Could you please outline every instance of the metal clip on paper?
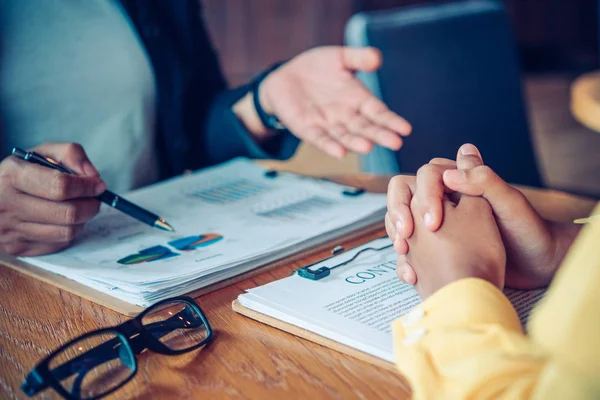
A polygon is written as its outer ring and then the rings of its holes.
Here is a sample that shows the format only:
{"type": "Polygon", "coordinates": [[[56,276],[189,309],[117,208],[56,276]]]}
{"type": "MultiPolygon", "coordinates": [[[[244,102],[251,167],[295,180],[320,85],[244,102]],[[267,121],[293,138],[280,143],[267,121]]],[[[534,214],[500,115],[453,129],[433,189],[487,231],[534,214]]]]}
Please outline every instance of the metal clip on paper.
{"type": "Polygon", "coordinates": [[[342,193],[344,196],[351,197],[356,197],[362,195],[364,192],[365,194],[365,189],[359,188],[349,188],[344,190],[343,189],[342,193]]]}
{"type": "Polygon", "coordinates": [[[326,266],[322,266],[314,270],[310,268],[316,264],[320,264],[345,251],[345,249],[341,246],[336,246],[332,251],[332,256],[325,259],[319,262],[306,267],[301,268],[296,271],[300,277],[312,280],[320,280],[330,275],[331,270],[349,264],[358,258],[363,253],[371,251],[380,251],[394,246],[391,244],[377,248],[371,247],[364,248],[358,251],[349,259],[330,267],[326,266]]]}
{"type": "MultiPolygon", "coordinates": [[[[365,193],[367,191],[362,188],[353,187],[349,187],[342,190],[342,195],[348,197],[357,197],[365,193]]],[[[279,172],[276,170],[268,170],[263,173],[265,178],[273,179],[279,177],[279,172]]],[[[301,177],[309,179],[317,180],[321,180],[329,182],[330,180],[323,178],[312,177],[306,176],[301,176],[301,177]]]]}

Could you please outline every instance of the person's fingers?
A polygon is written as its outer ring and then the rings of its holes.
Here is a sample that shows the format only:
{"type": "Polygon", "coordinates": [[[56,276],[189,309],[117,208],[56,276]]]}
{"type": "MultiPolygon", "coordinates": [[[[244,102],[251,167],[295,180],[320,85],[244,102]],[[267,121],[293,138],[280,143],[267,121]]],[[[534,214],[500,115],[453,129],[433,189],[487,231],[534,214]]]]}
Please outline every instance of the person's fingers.
{"type": "Polygon", "coordinates": [[[384,220],[386,232],[390,240],[394,241],[395,237],[397,233],[392,221],[390,217],[390,215],[389,211],[387,212],[386,212],[384,220]]]}
{"type": "Polygon", "coordinates": [[[314,107],[302,113],[299,109],[295,114],[290,114],[284,122],[288,125],[288,129],[304,141],[309,143],[333,157],[340,159],[344,157],[347,152],[345,147],[331,136],[323,127],[336,122],[334,121],[328,121],[325,115],[318,108],[314,107]]]}
{"type": "Polygon", "coordinates": [[[441,165],[442,166],[448,166],[456,168],[457,165],[456,161],[445,158],[438,157],[431,160],[430,160],[429,164],[441,165]]]}
{"type": "Polygon", "coordinates": [[[369,72],[377,70],[382,65],[382,56],[380,51],[373,47],[355,47],[343,46],[341,50],[342,63],[345,68],[351,71],[364,71],[369,72]]]}
{"type": "Polygon", "coordinates": [[[412,215],[417,215],[421,217],[426,227],[431,231],[436,231],[441,225],[443,218],[443,213],[442,202],[444,201],[446,190],[443,180],[443,171],[456,169],[450,162],[445,165],[431,164],[427,164],[423,166],[417,171],[416,182],[417,189],[413,200],[415,208],[411,202],[412,215]]]}
{"type": "Polygon", "coordinates": [[[92,177],[71,175],[38,165],[26,162],[15,157],[7,157],[2,163],[2,173],[0,178],[18,191],[42,198],[45,198],[58,201],[81,197],[93,197],[102,193],[106,188],[104,182],[98,177],[92,177]]]}
{"type": "Polygon", "coordinates": [[[20,220],[24,222],[30,222],[55,225],[77,225],[82,224],[90,220],[99,212],[100,206],[100,201],[93,198],[86,198],[64,201],[53,201],[22,194],[18,194],[12,201],[11,207],[15,210],[20,220]]]}
{"type": "Polygon", "coordinates": [[[497,217],[507,220],[512,220],[519,217],[515,214],[515,210],[522,207],[530,208],[529,203],[521,192],[504,181],[490,168],[484,165],[468,170],[448,170],[444,172],[443,179],[444,183],[450,188],[461,193],[472,196],[481,196],[488,201],[497,217]]]}
{"type": "MultiPolygon", "coordinates": [[[[394,228],[396,233],[402,239],[407,239],[413,234],[414,223],[410,207],[411,202],[415,188],[415,184],[416,180],[414,176],[402,175],[397,175],[390,180],[387,193],[387,205],[390,221],[394,228]]],[[[395,237],[391,239],[396,240],[395,237]]]]}
{"type": "Polygon", "coordinates": [[[346,122],[346,127],[350,133],[356,136],[363,137],[386,148],[397,150],[402,146],[402,138],[396,133],[390,130],[377,125],[361,114],[355,114],[350,120],[346,122]]]}
{"type": "Polygon", "coordinates": [[[373,143],[365,138],[351,134],[344,125],[338,123],[333,125],[329,129],[330,133],[333,138],[347,149],[359,153],[366,154],[370,152],[373,148],[373,143]]]}
{"type": "Polygon", "coordinates": [[[405,256],[399,256],[397,260],[396,272],[399,279],[403,282],[414,286],[417,282],[417,276],[414,270],[407,260],[405,256]]]}
{"type": "Polygon", "coordinates": [[[13,183],[15,188],[20,191],[37,197],[44,198],[56,201],[62,201],[72,199],[99,196],[107,187],[99,177],[78,176],[67,174],[41,166],[23,162],[22,168],[15,172],[16,176],[13,183]]]}
{"type": "Polygon", "coordinates": [[[477,147],[471,144],[463,144],[459,149],[457,153],[457,160],[456,164],[458,169],[470,169],[479,166],[483,165],[483,160],[481,155],[477,147]]]}
{"type": "Polygon", "coordinates": [[[335,140],[321,128],[316,126],[313,126],[306,131],[303,139],[312,144],[326,153],[334,157],[339,159],[343,158],[346,154],[346,149],[340,143],[335,140]]]}
{"type": "Polygon", "coordinates": [[[381,127],[396,133],[406,136],[410,134],[412,130],[412,127],[409,122],[388,108],[383,102],[373,95],[369,93],[368,100],[363,103],[359,111],[366,117],[381,127]]]}
{"type": "Polygon", "coordinates": [[[65,226],[44,224],[25,222],[21,222],[16,228],[20,235],[21,240],[33,242],[56,243],[71,243],[83,231],[85,224],[65,226]]]}
{"type": "Polygon", "coordinates": [[[93,177],[99,177],[100,174],[89,159],[82,146],[75,143],[45,143],[34,148],[33,150],[44,156],[49,157],[56,161],[68,169],[70,169],[78,175],[93,177]]]}
{"type": "Polygon", "coordinates": [[[395,227],[394,227],[390,217],[389,212],[385,215],[385,223],[386,231],[391,241],[392,239],[393,246],[397,254],[405,255],[408,251],[408,244],[406,240],[400,236],[397,232],[395,227]]]}
{"type": "MultiPolygon", "coordinates": [[[[460,209],[465,208],[471,211],[474,209],[484,209],[487,211],[492,212],[491,205],[486,199],[481,196],[462,195],[456,208],[460,209]]],[[[446,207],[453,207],[450,204],[446,207]]],[[[481,213],[477,215],[482,215],[481,213]]]]}

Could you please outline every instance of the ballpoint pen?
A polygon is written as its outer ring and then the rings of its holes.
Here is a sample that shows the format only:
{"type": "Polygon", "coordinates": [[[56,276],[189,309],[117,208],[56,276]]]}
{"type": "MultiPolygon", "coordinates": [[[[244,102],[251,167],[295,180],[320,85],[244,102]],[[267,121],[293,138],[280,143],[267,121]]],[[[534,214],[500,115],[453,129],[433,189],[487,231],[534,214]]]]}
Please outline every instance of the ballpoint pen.
{"type": "MultiPolygon", "coordinates": [[[[174,228],[162,218],[125,199],[111,191],[107,190],[98,196],[99,200],[113,208],[122,212],[148,225],[167,231],[174,231],[174,228]]],[[[67,174],[75,175],[75,173],[64,167],[59,163],[51,158],[39,154],[35,152],[28,152],[18,148],[13,148],[12,155],[31,163],[54,169],[67,174]]]]}

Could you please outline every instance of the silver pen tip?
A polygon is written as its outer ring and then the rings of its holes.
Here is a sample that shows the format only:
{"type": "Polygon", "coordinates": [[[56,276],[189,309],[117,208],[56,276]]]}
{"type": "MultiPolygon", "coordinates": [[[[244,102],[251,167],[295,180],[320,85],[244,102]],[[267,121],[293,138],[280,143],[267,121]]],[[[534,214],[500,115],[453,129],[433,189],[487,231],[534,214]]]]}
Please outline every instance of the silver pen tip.
{"type": "Polygon", "coordinates": [[[160,229],[166,231],[173,232],[175,231],[173,227],[162,218],[160,219],[159,219],[154,222],[154,226],[160,229]]]}

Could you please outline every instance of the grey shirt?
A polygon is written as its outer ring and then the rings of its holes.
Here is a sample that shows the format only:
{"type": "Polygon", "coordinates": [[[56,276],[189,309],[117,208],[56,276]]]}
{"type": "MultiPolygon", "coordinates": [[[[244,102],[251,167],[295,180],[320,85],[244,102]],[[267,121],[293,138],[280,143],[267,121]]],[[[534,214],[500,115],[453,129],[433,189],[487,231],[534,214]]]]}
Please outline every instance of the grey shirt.
{"type": "Polygon", "coordinates": [[[154,137],[156,118],[156,89],[152,67],[141,43],[127,16],[117,0],[0,0],[0,116],[2,125],[1,150],[5,152],[14,146],[29,148],[48,141],[81,143],[111,189],[120,192],[157,181],[158,164],[155,156],[154,137]]]}

